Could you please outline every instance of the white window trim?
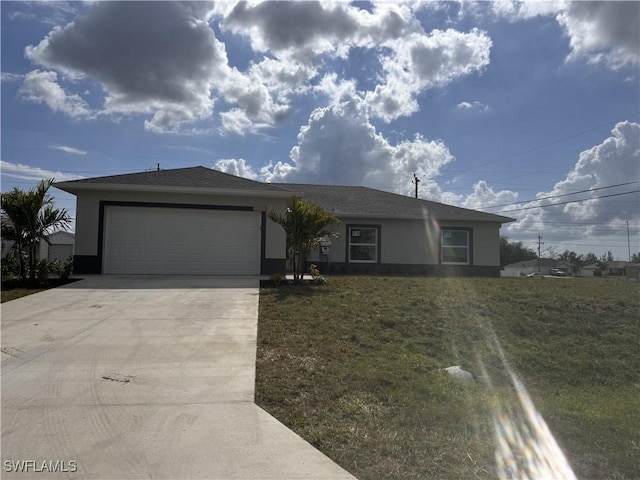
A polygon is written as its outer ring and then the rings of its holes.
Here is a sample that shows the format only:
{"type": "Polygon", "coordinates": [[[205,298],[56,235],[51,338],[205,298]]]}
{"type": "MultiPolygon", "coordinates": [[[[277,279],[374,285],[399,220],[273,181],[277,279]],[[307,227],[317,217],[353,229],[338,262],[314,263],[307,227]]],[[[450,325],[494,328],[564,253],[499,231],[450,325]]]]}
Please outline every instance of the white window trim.
{"type": "Polygon", "coordinates": [[[470,231],[462,229],[449,229],[445,228],[441,230],[441,247],[440,245],[441,253],[441,263],[444,265],[470,265],[470,231]],[[443,241],[445,232],[465,232],[467,239],[466,246],[448,246],[449,248],[458,249],[466,249],[467,256],[467,262],[448,262],[444,260],[444,250],[445,246],[443,241]]]}
{"type": "Polygon", "coordinates": [[[349,263],[378,263],[379,236],[379,229],[375,227],[366,227],[350,226],[348,234],[348,259],[349,263]],[[375,254],[373,260],[351,260],[351,249],[352,245],[355,246],[371,246],[375,247],[375,254]],[[351,240],[352,237],[351,232],[353,230],[375,230],[376,243],[352,243],[351,240]]]}

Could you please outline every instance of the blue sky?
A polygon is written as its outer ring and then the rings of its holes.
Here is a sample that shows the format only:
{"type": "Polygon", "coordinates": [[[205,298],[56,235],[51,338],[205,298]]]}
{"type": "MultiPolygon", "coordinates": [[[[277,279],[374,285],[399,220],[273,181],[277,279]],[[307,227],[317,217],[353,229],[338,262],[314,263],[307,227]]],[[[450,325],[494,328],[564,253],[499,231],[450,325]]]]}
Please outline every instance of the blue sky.
{"type": "MultiPolygon", "coordinates": [[[[604,253],[610,249],[618,259],[627,260],[627,220],[632,253],[640,251],[640,3],[636,2],[495,2],[323,3],[93,2],[2,2],[2,129],[1,133],[2,191],[31,188],[42,178],[68,179],[143,171],[201,165],[263,181],[365,185],[411,196],[413,174],[420,179],[420,197],[509,216],[519,220],[502,228],[502,234],[536,248],[538,235],[544,235],[544,250],[604,253]]],[[[54,189],[57,204],[75,214],[75,197],[54,189]]]]}

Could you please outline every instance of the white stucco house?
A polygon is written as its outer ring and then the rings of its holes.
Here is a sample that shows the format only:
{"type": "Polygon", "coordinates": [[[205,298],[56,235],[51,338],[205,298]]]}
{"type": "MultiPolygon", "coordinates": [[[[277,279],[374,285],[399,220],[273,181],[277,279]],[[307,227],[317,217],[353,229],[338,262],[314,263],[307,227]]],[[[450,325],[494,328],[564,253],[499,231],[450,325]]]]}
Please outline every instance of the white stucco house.
{"type": "Polygon", "coordinates": [[[85,179],[56,183],[55,187],[75,195],[77,199],[74,261],[77,274],[210,274],[265,275],[285,272],[286,242],[284,230],[266,216],[269,211],[284,212],[294,195],[318,203],[339,218],[341,223],[334,228],[341,236],[313,253],[309,260],[322,263],[322,273],[406,273],[432,275],[464,275],[499,276],[499,232],[502,224],[513,221],[511,218],[404,196],[364,187],[291,184],[269,184],[238,177],[203,167],[191,167],[85,179]]]}

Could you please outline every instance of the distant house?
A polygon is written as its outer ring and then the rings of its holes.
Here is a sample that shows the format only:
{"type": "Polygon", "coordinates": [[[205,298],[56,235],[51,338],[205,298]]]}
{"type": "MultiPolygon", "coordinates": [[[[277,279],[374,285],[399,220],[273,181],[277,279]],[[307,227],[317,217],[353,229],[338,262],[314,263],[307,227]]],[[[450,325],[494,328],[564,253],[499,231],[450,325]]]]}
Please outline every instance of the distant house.
{"type": "Polygon", "coordinates": [[[594,276],[596,270],[597,272],[598,268],[599,267],[595,264],[591,264],[585,266],[581,268],[581,275],[585,277],[590,277],[594,276]]]}
{"type": "Polygon", "coordinates": [[[52,233],[49,237],[49,243],[41,239],[37,257],[41,259],[46,259],[51,262],[57,260],[64,261],[73,256],[74,248],[75,235],[72,233],[64,231],[59,231],[52,233]]]}
{"type": "MultiPolygon", "coordinates": [[[[49,244],[44,240],[40,240],[39,246],[36,253],[38,259],[46,259],[50,262],[56,260],[64,261],[73,255],[74,249],[75,236],[72,232],[58,231],[53,233],[49,237],[49,244]]],[[[2,248],[1,252],[2,258],[9,254],[15,242],[3,238],[1,244],[2,248]]]]}
{"type": "Polygon", "coordinates": [[[207,274],[268,275],[286,270],[286,236],[282,227],[268,219],[267,211],[284,212],[295,195],[318,203],[342,222],[334,228],[341,235],[321,246],[308,260],[321,262],[322,272],[349,273],[403,273],[442,276],[499,276],[499,231],[502,224],[513,221],[511,218],[390,193],[365,187],[297,184],[269,184],[238,177],[203,167],[191,167],[85,179],[58,183],[56,187],[77,196],[76,223],[75,272],[97,274],[207,274]]]}
{"type": "Polygon", "coordinates": [[[624,275],[624,270],[626,265],[631,265],[631,262],[619,261],[612,261],[608,262],[606,267],[603,271],[603,275],[612,276],[620,276],[624,275]]]}
{"type": "Polygon", "coordinates": [[[577,266],[569,262],[546,258],[541,258],[521,262],[517,262],[503,267],[501,274],[502,277],[517,277],[539,272],[545,275],[549,275],[552,269],[557,269],[569,275],[576,275],[579,271],[577,266]]]}

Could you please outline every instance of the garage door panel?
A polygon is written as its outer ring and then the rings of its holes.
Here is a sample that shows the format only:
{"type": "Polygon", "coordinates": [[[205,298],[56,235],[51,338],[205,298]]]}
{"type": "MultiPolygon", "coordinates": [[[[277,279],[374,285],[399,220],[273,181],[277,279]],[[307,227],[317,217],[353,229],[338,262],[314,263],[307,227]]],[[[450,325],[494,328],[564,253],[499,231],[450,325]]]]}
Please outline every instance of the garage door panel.
{"type": "Polygon", "coordinates": [[[260,252],[260,215],[254,212],[209,210],[110,206],[107,210],[105,229],[104,254],[104,273],[207,274],[259,274],[260,252]]]}

